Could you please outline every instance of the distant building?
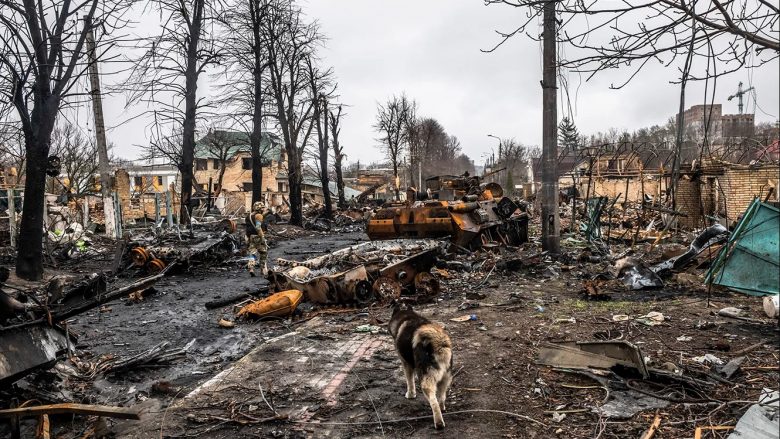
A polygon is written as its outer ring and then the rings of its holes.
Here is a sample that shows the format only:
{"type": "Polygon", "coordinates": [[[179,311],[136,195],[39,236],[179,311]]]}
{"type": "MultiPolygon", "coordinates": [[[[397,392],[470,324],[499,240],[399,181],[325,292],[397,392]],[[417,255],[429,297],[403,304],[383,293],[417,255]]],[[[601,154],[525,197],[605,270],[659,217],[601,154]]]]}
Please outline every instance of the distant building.
{"type": "Polygon", "coordinates": [[[755,118],[754,114],[723,114],[722,109],[722,104],[715,104],[711,105],[695,105],[684,111],[683,116],[683,123],[687,136],[697,139],[703,139],[706,131],[707,137],[711,143],[721,143],[723,138],[746,137],[750,137],[754,135],[755,131],[755,118]]]}
{"type": "Polygon", "coordinates": [[[175,192],[180,191],[180,185],[179,170],[175,165],[168,162],[157,162],[135,161],[121,167],[128,173],[130,194],[133,195],[163,193],[169,190],[175,192]]]}
{"type": "Polygon", "coordinates": [[[726,138],[733,137],[739,137],[746,138],[754,136],[755,132],[755,114],[733,114],[731,115],[723,115],[721,120],[722,128],[722,137],[726,138]]]}
{"type": "MultiPolygon", "coordinates": [[[[241,200],[246,209],[250,208],[252,188],[252,160],[249,133],[224,130],[216,130],[210,132],[196,142],[194,169],[194,176],[200,191],[207,192],[211,181],[212,195],[230,198],[234,204],[241,200]],[[222,187],[218,184],[221,165],[221,158],[225,158],[225,166],[222,187]]],[[[287,169],[287,157],[281,139],[273,133],[263,132],[261,139],[262,190],[266,202],[275,205],[281,205],[288,191],[287,184],[277,179],[278,174],[287,169]]],[[[222,203],[229,203],[223,199],[222,203]]]]}

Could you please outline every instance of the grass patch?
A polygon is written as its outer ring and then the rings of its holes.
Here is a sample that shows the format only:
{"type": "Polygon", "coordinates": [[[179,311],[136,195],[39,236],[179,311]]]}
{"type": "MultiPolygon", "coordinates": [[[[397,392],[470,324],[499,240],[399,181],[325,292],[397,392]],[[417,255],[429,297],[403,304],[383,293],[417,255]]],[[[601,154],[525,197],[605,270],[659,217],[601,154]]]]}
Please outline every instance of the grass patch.
{"type": "Polygon", "coordinates": [[[646,311],[652,304],[648,302],[620,301],[589,301],[578,299],[571,299],[562,301],[564,308],[576,311],[584,311],[591,310],[599,312],[609,312],[617,314],[628,314],[646,311]]]}

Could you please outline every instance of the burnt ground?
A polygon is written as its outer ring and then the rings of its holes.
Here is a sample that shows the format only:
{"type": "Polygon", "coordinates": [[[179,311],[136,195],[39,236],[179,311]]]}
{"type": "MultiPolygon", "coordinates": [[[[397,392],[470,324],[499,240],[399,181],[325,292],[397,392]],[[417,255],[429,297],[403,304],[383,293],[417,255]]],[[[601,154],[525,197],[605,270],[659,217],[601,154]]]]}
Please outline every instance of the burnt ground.
{"type": "MultiPolygon", "coordinates": [[[[672,382],[628,381],[631,385],[673,401],[657,411],[662,420],[656,438],[692,437],[696,425],[734,425],[764,387],[778,389],[778,324],[765,319],[759,298],[714,290],[708,302],[706,290],[682,276],[656,291],[627,292],[617,284],[605,284],[609,300],[587,300],[581,292],[583,280],[606,268],[606,264],[543,261],[508,273],[489,269],[496,260],[489,260],[474,272],[441,271],[442,293],[436,303],[417,306],[418,311],[445,325],[453,340],[455,378],[447,401],[446,430],[438,432],[433,429],[429,409],[422,395],[411,401],[405,399],[402,372],[383,324],[389,319],[389,308],[316,311],[290,321],[238,322],[234,330],[217,327],[218,318],[231,315],[232,306],[207,312],[203,304],[219,295],[260,287],[263,281],[251,278],[236,264],[169,278],[157,285],[159,293],[136,305],[109,304],[110,312],[85,314],[70,325],[80,335],[79,347],[93,355],[139,351],[164,340],[181,347],[194,338],[196,342],[186,358],[169,367],[135,370],[87,384],[83,393],[93,402],[134,406],[143,412],[142,421],[108,422],[118,437],[427,437],[612,438],[639,437],[651,423],[657,410],[648,409],[626,419],[609,419],[593,412],[604,401],[605,389],[591,379],[535,363],[541,342],[624,339],[640,347],[650,366],[660,369],[683,369],[683,376],[710,382],[691,388],[672,382]],[[706,377],[715,373],[692,359],[709,353],[727,362],[742,349],[756,344],[736,376],[725,382],[706,377]],[[652,327],[633,320],[615,322],[613,315],[642,316],[651,311],[662,312],[665,321],[652,327]],[[717,316],[716,311],[727,306],[739,307],[751,322],[717,316]],[[458,323],[449,319],[474,314],[477,319],[458,323]],[[374,333],[355,332],[365,324],[375,325],[374,333]]],[[[337,249],[365,238],[360,234],[306,237],[277,243],[270,256],[306,259],[316,251],[337,249]]],[[[74,437],[76,428],[65,425],[66,437],[74,437]]],[[[701,269],[691,273],[701,279],[701,269]]]]}

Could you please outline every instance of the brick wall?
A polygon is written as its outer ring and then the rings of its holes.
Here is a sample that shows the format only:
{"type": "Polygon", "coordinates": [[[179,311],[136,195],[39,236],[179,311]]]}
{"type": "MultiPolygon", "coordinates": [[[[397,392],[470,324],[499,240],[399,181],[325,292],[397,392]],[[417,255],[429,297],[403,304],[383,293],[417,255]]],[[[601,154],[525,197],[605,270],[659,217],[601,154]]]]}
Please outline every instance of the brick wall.
{"type": "Polygon", "coordinates": [[[698,228],[704,226],[702,207],[702,196],[699,179],[692,179],[686,175],[679,180],[677,185],[676,202],[677,210],[688,215],[685,217],[680,216],[678,219],[678,225],[684,228],[698,228]]]}
{"type": "MultiPolygon", "coordinates": [[[[590,190],[591,196],[605,196],[613,198],[621,193],[620,202],[624,201],[627,193],[629,202],[640,202],[642,198],[643,193],[657,199],[660,194],[660,190],[665,187],[665,183],[662,183],[657,176],[644,176],[644,181],[641,180],[639,176],[628,178],[628,187],[626,184],[626,178],[602,178],[594,177],[592,181],[590,190]]],[[[583,177],[578,187],[580,194],[584,197],[588,187],[588,177],[583,177]]],[[[560,187],[572,186],[572,178],[562,178],[559,182],[560,187]]]]}
{"type": "Polygon", "coordinates": [[[776,165],[768,165],[752,169],[746,167],[733,167],[725,170],[718,180],[723,200],[720,207],[720,216],[727,217],[730,222],[736,221],[739,215],[743,213],[755,197],[765,198],[771,186],[775,188],[771,201],[778,201],[778,189],[780,189],[780,167],[776,165]]]}
{"type": "MultiPolygon", "coordinates": [[[[115,173],[115,189],[119,198],[124,221],[140,219],[146,217],[154,219],[157,201],[154,194],[143,194],[133,197],[131,191],[131,179],[128,172],[123,169],[118,169],[115,173]]],[[[157,196],[159,200],[161,218],[167,216],[165,197],[166,193],[159,193],[157,196]]],[[[174,216],[178,212],[179,202],[179,197],[177,193],[171,191],[171,206],[174,216]]]]}
{"type": "MultiPolygon", "coordinates": [[[[243,152],[236,155],[232,158],[226,161],[226,167],[223,179],[223,188],[229,192],[243,192],[245,183],[252,183],[251,170],[243,169],[243,158],[251,158],[251,154],[247,152],[243,152]]],[[[280,169],[280,164],[276,161],[272,161],[270,167],[263,167],[262,172],[263,176],[262,187],[263,192],[271,191],[276,192],[278,188],[277,184],[276,177],[280,169]]],[[[207,187],[210,177],[214,186],[218,183],[219,170],[215,165],[214,159],[208,159],[206,164],[207,170],[195,170],[194,175],[198,183],[207,187]]]]}
{"type": "Polygon", "coordinates": [[[763,200],[769,192],[770,187],[775,187],[775,191],[768,201],[779,201],[777,191],[780,186],[780,167],[776,165],[765,165],[753,168],[740,165],[729,165],[719,169],[705,170],[704,174],[692,179],[688,177],[682,178],[678,184],[677,206],[679,210],[689,215],[688,218],[680,218],[680,225],[689,228],[703,227],[709,222],[705,221],[704,215],[726,218],[728,224],[732,225],[747,208],[754,198],[759,197],[763,200]]]}

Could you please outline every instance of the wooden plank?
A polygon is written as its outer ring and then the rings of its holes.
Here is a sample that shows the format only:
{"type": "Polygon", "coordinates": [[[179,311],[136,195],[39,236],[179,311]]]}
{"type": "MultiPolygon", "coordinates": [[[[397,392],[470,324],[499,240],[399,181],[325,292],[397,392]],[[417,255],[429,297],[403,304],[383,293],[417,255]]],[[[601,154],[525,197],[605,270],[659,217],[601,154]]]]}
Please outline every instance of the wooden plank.
{"type": "Polygon", "coordinates": [[[694,439],[702,439],[702,434],[703,430],[717,431],[722,430],[730,430],[735,428],[735,426],[707,426],[703,427],[697,427],[695,430],[694,439]]]}
{"type": "Polygon", "coordinates": [[[41,419],[39,424],[39,428],[38,437],[42,439],[50,439],[50,425],[49,418],[47,414],[41,415],[41,419]]]}
{"type": "Polygon", "coordinates": [[[43,415],[64,414],[76,414],[111,417],[111,418],[139,420],[140,418],[137,411],[129,408],[108,406],[68,403],[23,407],[0,410],[0,418],[27,417],[31,417],[43,415]]]}
{"type": "Polygon", "coordinates": [[[660,416],[657,413],[650,427],[645,432],[641,437],[641,439],[651,439],[655,434],[660,426],[661,420],[660,416]]]}

